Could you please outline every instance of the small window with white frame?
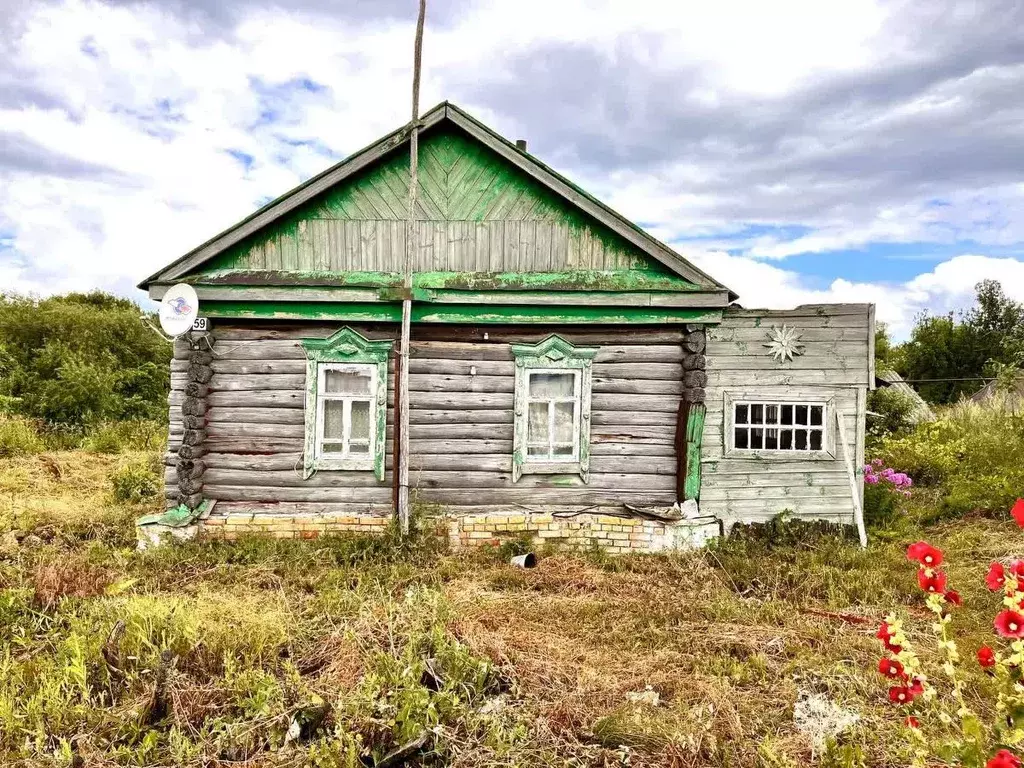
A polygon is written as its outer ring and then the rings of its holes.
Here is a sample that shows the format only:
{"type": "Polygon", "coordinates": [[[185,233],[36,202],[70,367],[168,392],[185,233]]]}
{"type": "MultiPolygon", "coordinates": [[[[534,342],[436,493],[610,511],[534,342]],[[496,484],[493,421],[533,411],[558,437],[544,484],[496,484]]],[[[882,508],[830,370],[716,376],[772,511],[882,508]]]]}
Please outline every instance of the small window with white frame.
{"type": "Polygon", "coordinates": [[[578,347],[556,335],[551,335],[537,344],[512,344],[512,351],[516,366],[514,428],[512,465],[513,481],[518,481],[523,474],[537,473],[560,474],[579,474],[585,483],[589,480],[592,364],[597,348],[578,347]]]}
{"type": "Polygon", "coordinates": [[[827,457],[831,453],[829,421],[831,408],[829,402],[805,402],[747,398],[727,398],[727,419],[726,450],[733,454],[762,453],[827,457]]]}
{"type": "Polygon", "coordinates": [[[316,472],[342,470],[373,471],[378,480],[384,481],[387,401],[387,363],[392,347],[391,340],[372,341],[346,326],[327,338],[302,339],[301,343],[306,356],[305,436],[302,466],[303,478],[309,479],[316,472]]]}
{"type": "Polygon", "coordinates": [[[374,364],[320,363],[318,367],[316,459],[336,459],[353,469],[360,468],[372,469],[376,437],[375,422],[375,407],[377,387],[377,368],[374,364]]]}

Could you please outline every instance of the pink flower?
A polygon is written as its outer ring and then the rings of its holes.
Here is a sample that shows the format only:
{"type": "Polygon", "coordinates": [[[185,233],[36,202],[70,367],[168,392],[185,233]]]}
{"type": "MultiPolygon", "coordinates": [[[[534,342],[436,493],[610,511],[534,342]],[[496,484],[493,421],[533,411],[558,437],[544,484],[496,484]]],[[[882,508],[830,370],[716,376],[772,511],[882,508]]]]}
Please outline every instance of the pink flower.
{"type": "Polygon", "coordinates": [[[1005,610],[999,613],[995,618],[994,623],[995,628],[999,635],[1005,638],[1012,638],[1017,639],[1024,638],[1024,615],[1015,611],[1005,610]]]}
{"type": "Polygon", "coordinates": [[[1006,579],[1005,570],[1002,564],[998,562],[993,562],[985,578],[986,584],[989,590],[994,591],[999,591],[1004,587],[1006,579]]]}
{"type": "Polygon", "coordinates": [[[918,571],[918,582],[920,587],[925,591],[931,593],[945,593],[946,589],[947,579],[946,575],[941,571],[933,571],[929,569],[923,568],[918,571]]]}
{"type": "Polygon", "coordinates": [[[907,554],[907,558],[920,563],[927,568],[935,568],[942,564],[943,560],[943,554],[940,550],[923,541],[918,541],[908,547],[907,554]]]}
{"type": "Polygon", "coordinates": [[[1002,749],[986,762],[986,768],[1021,768],[1022,763],[1020,758],[1008,750],[1002,749]]]}

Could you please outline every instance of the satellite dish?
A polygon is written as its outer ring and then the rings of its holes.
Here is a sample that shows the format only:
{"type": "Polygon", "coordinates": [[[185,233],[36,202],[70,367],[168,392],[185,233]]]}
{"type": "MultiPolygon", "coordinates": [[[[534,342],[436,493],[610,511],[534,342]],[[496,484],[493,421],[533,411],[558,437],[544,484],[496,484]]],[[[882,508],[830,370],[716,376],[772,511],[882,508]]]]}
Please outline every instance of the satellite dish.
{"type": "Polygon", "coordinates": [[[197,317],[199,306],[198,297],[194,288],[186,284],[179,284],[168,289],[161,302],[159,313],[160,324],[165,333],[173,337],[177,337],[191,330],[197,317]]]}

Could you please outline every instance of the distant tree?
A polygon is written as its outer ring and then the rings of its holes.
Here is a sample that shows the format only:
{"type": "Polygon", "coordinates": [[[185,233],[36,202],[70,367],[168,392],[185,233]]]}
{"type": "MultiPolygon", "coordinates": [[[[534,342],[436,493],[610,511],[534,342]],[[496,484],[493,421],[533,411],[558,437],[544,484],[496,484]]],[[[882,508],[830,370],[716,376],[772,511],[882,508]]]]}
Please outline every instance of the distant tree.
{"type": "Polygon", "coordinates": [[[892,359],[896,348],[893,346],[892,341],[885,323],[880,322],[876,324],[875,333],[875,357],[876,369],[881,368],[888,368],[892,367],[892,359]]]}
{"type": "Polygon", "coordinates": [[[56,424],[82,428],[100,421],[139,418],[166,419],[166,393],[169,386],[169,361],[171,347],[140,320],[141,309],[133,302],[100,291],[37,299],[14,295],[0,295],[0,404],[5,409],[56,424]]]}
{"type": "Polygon", "coordinates": [[[896,353],[899,372],[910,380],[946,380],[917,382],[915,386],[926,400],[939,404],[950,403],[981,388],[987,371],[991,371],[994,364],[1013,365],[1019,364],[1024,348],[1024,305],[1008,298],[997,281],[987,280],[976,285],[976,304],[966,312],[936,316],[921,315],[917,320],[909,341],[900,347],[896,353]]]}

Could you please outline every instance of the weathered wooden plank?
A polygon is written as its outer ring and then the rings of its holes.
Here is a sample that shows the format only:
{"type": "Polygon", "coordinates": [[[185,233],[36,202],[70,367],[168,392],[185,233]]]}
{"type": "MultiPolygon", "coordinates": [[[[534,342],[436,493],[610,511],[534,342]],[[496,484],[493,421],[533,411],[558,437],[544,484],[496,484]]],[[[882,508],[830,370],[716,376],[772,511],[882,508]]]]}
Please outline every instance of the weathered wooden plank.
{"type": "Polygon", "coordinates": [[[513,424],[513,410],[509,407],[503,409],[475,410],[447,409],[410,409],[410,425],[481,424],[513,424]]]}
{"type": "Polygon", "coordinates": [[[733,370],[727,371],[709,370],[709,387],[726,385],[731,388],[770,386],[780,387],[810,385],[825,385],[830,387],[845,386],[866,386],[866,368],[862,370],[850,370],[832,369],[828,371],[816,370],[733,370]]]}
{"type": "Polygon", "coordinates": [[[819,469],[813,472],[797,472],[781,473],[759,472],[755,471],[748,474],[733,473],[705,474],[702,486],[706,488],[732,489],[743,488],[763,488],[786,489],[796,487],[815,487],[826,486],[840,489],[840,493],[848,493],[848,484],[845,470],[819,469]]]}
{"type": "MultiPolygon", "coordinates": [[[[579,345],[679,345],[686,334],[685,330],[661,327],[596,326],[583,329],[559,327],[542,328],[518,326],[477,326],[463,325],[453,327],[417,325],[412,329],[414,343],[421,341],[444,341],[468,343],[488,342],[494,344],[523,343],[537,343],[552,333],[557,333],[571,343],[579,345]]],[[[328,324],[318,322],[285,324],[263,321],[256,325],[229,325],[227,321],[218,321],[214,333],[217,343],[224,345],[233,341],[278,340],[299,340],[305,338],[327,338],[342,327],[342,323],[328,324]]],[[[357,323],[349,326],[371,340],[396,339],[398,330],[393,323],[357,323]]],[[[187,358],[188,346],[182,346],[182,355],[187,358]]]]}
{"type": "Polygon", "coordinates": [[[648,505],[671,505],[674,501],[674,491],[648,492],[629,490],[574,488],[541,488],[518,487],[495,489],[439,489],[417,488],[415,494],[417,500],[453,506],[489,504],[520,504],[524,506],[554,504],[560,502],[622,508],[623,502],[638,506],[648,505]]]}
{"type": "Polygon", "coordinates": [[[631,395],[603,394],[594,392],[591,399],[592,407],[595,411],[600,410],[627,412],[666,413],[675,414],[680,398],[666,395],[631,395]]]}
{"type": "Polygon", "coordinates": [[[250,391],[303,389],[306,385],[306,377],[305,372],[298,374],[221,374],[216,372],[210,383],[210,391],[250,391]]]}
{"type": "MultiPolygon", "coordinates": [[[[708,344],[712,345],[716,344],[745,343],[751,346],[767,342],[771,324],[753,327],[739,327],[728,325],[708,326],[707,331],[708,344]]],[[[821,344],[844,343],[864,343],[864,331],[859,327],[816,327],[796,329],[800,336],[800,343],[808,346],[821,344]]]]}
{"type": "Polygon", "coordinates": [[[212,364],[215,375],[229,375],[233,374],[248,375],[305,375],[307,362],[303,359],[242,361],[215,359],[212,364]]]}
{"type": "Polygon", "coordinates": [[[260,437],[301,440],[304,436],[304,424],[261,423],[223,422],[217,421],[207,423],[206,433],[210,437],[260,437]]]}
{"type": "Polygon", "coordinates": [[[763,328],[766,334],[773,324],[779,326],[784,324],[799,330],[817,328],[866,328],[866,316],[850,315],[819,316],[813,315],[793,315],[787,316],[780,314],[775,310],[763,310],[759,317],[751,315],[747,316],[734,316],[729,312],[725,317],[725,321],[729,326],[739,328],[763,328]]]}
{"type": "Polygon", "coordinates": [[[284,452],[302,452],[304,444],[302,439],[272,437],[268,438],[263,438],[224,436],[208,436],[204,444],[211,452],[228,453],[243,455],[273,454],[284,452]]]}
{"type": "Polygon", "coordinates": [[[253,514],[263,516],[267,515],[284,516],[315,516],[325,518],[325,522],[337,517],[369,516],[388,518],[392,515],[392,507],[387,504],[355,503],[289,502],[247,502],[219,501],[212,517],[225,517],[231,515],[253,514]]]}
{"type": "Polygon", "coordinates": [[[285,390],[283,391],[267,391],[211,392],[207,398],[207,402],[210,407],[222,406],[235,407],[266,407],[303,408],[305,401],[305,390],[285,390]]]}
{"type": "Polygon", "coordinates": [[[661,475],[603,474],[592,473],[587,483],[578,475],[523,474],[519,481],[513,481],[511,472],[481,471],[448,471],[410,468],[410,485],[416,489],[445,491],[472,488],[487,492],[502,490],[542,489],[559,491],[566,501],[575,501],[575,493],[582,491],[598,492],[603,490],[629,493],[651,493],[674,488],[674,477],[661,475]]]}
{"type": "Polygon", "coordinates": [[[850,354],[827,351],[814,355],[803,355],[779,364],[759,350],[746,354],[738,353],[734,350],[709,349],[705,369],[709,371],[719,370],[723,371],[742,370],[776,370],[780,371],[803,370],[828,371],[830,376],[833,370],[851,370],[862,371],[865,379],[867,370],[866,359],[866,347],[862,346],[859,358],[850,354]]]}
{"type": "Polygon", "coordinates": [[[513,436],[513,427],[510,423],[506,424],[490,423],[468,423],[464,424],[446,423],[430,424],[412,423],[409,429],[410,440],[461,440],[465,439],[496,440],[506,440],[511,441],[513,436]]]}
{"type": "Polygon", "coordinates": [[[410,392],[446,392],[457,393],[461,392],[484,393],[513,393],[515,380],[513,376],[460,375],[428,374],[410,375],[409,380],[410,392]]]}
{"type": "Polygon", "coordinates": [[[638,411],[631,411],[616,407],[612,410],[592,411],[591,423],[594,430],[601,428],[606,432],[610,430],[619,431],[624,427],[661,427],[674,425],[674,413],[669,410],[661,410],[656,412],[638,411]]]}
{"type": "Polygon", "coordinates": [[[204,497],[211,499],[238,502],[254,501],[267,502],[300,502],[333,503],[337,502],[390,504],[392,491],[390,486],[372,487],[318,487],[314,486],[292,487],[276,487],[246,484],[233,486],[222,485],[204,482],[204,497]]]}

